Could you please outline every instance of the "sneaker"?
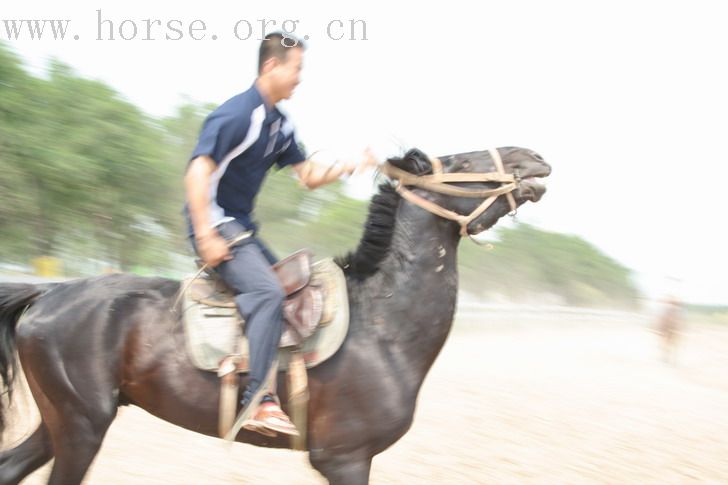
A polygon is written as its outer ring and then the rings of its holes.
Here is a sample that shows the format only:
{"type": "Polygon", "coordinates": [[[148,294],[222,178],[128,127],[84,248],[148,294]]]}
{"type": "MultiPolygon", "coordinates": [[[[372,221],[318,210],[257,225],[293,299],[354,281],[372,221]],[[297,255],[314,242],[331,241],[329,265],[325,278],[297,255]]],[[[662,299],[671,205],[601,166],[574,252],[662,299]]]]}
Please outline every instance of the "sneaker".
{"type": "Polygon", "coordinates": [[[260,404],[254,417],[245,421],[243,428],[260,433],[267,436],[276,436],[276,432],[288,435],[299,436],[299,432],[286,414],[284,413],[276,402],[266,401],[260,404]]]}

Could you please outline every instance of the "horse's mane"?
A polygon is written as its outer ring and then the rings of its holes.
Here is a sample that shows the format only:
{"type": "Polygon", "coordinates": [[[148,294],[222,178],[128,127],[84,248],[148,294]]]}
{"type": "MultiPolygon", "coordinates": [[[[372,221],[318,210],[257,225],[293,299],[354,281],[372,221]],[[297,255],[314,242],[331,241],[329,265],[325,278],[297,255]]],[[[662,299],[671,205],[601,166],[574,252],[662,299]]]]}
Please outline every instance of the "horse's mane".
{"type": "MultiPolygon", "coordinates": [[[[397,212],[401,199],[392,181],[385,181],[379,185],[377,194],[372,198],[363,236],[356,250],[336,259],[336,263],[342,268],[347,275],[359,280],[363,280],[377,272],[381,263],[389,252],[394,231],[397,212]]],[[[387,161],[397,167],[418,175],[423,175],[432,171],[429,157],[417,148],[411,148],[401,157],[391,157],[387,161]]]]}
{"type": "Polygon", "coordinates": [[[401,198],[392,183],[388,181],[379,185],[378,192],[371,201],[363,235],[356,250],[336,259],[336,263],[343,269],[346,274],[360,280],[365,279],[378,271],[380,264],[389,252],[395,225],[396,214],[401,198]]]}

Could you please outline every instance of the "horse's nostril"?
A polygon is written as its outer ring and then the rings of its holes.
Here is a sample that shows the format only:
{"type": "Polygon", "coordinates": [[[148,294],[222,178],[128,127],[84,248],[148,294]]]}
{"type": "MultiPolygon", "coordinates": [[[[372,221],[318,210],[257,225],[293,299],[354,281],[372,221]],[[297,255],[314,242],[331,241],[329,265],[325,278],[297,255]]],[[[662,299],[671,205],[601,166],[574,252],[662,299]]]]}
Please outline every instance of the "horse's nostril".
{"type": "Polygon", "coordinates": [[[545,161],[543,157],[540,154],[533,152],[533,157],[538,161],[544,162],[545,161]]]}

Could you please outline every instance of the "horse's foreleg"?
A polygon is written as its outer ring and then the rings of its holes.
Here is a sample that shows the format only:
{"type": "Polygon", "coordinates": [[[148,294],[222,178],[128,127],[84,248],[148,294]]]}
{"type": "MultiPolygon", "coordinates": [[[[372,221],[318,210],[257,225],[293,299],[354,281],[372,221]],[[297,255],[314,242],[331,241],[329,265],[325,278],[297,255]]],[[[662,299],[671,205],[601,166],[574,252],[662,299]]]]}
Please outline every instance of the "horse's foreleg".
{"type": "Polygon", "coordinates": [[[12,485],[18,484],[25,477],[46,463],[53,457],[53,453],[49,433],[43,422],[34,433],[18,446],[0,453],[0,483],[12,485]]]}
{"type": "Polygon", "coordinates": [[[332,456],[322,456],[313,451],[310,455],[310,460],[313,467],[317,470],[328,480],[331,485],[368,485],[372,458],[363,456],[359,453],[355,453],[332,456]]]}

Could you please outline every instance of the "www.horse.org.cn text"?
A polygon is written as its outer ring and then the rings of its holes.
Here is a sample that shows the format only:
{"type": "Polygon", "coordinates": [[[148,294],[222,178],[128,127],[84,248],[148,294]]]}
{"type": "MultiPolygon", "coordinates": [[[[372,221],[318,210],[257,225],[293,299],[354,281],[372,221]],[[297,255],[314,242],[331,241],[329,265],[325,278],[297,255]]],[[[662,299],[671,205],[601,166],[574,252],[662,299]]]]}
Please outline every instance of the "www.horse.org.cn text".
{"type": "Polygon", "coordinates": [[[296,47],[300,39],[307,41],[312,38],[337,41],[359,41],[368,40],[366,19],[331,19],[305,25],[300,19],[274,19],[270,18],[250,19],[231,19],[223,25],[218,21],[214,22],[201,19],[124,18],[110,16],[97,9],[91,22],[84,22],[82,29],[74,29],[83,22],[70,19],[0,19],[0,39],[11,41],[44,40],[58,41],[69,40],[81,40],[82,36],[76,32],[84,33],[83,39],[99,41],[175,41],[186,40],[201,41],[205,40],[262,41],[266,35],[276,32],[284,33],[283,43],[288,47],[296,47]],[[93,21],[93,31],[87,29],[93,21]]]}

